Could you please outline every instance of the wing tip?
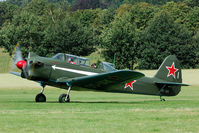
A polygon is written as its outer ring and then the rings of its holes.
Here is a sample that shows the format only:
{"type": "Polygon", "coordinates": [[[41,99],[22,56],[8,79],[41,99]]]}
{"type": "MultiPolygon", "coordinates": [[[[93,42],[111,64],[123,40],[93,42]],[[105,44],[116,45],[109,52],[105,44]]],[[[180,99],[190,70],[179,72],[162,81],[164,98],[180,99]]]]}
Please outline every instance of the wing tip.
{"type": "Polygon", "coordinates": [[[21,78],[21,73],[15,72],[11,72],[9,73],[17,76],[20,76],[21,78]]]}

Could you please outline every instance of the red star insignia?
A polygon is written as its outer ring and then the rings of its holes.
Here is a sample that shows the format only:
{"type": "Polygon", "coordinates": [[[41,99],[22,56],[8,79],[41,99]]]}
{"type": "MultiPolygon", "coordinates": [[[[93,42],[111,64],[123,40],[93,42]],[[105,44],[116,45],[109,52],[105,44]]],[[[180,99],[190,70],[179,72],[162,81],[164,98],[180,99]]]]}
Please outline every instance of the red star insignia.
{"type": "Polygon", "coordinates": [[[124,88],[130,87],[133,91],[133,84],[137,81],[135,80],[132,81],[128,83],[127,82],[124,88]]]}
{"type": "Polygon", "coordinates": [[[174,61],[171,67],[166,66],[166,67],[169,71],[168,75],[167,76],[168,78],[171,74],[175,79],[175,72],[179,70],[176,68],[175,67],[174,61]]]}

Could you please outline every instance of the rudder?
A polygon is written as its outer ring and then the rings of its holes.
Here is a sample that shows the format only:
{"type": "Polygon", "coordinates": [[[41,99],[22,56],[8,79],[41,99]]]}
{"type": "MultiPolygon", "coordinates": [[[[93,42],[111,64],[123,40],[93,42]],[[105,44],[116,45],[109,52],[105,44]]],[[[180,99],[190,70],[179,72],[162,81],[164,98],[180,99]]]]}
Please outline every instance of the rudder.
{"type": "Polygon", "coordinates": [[[165,58],[165,59],[159,68],[154,77],[159,79],[164,80],[168,82],[173,82],[182,83],[182,78],[181,67],[179,61],[176,57],[175,55],[171,55],[165,58]]]}

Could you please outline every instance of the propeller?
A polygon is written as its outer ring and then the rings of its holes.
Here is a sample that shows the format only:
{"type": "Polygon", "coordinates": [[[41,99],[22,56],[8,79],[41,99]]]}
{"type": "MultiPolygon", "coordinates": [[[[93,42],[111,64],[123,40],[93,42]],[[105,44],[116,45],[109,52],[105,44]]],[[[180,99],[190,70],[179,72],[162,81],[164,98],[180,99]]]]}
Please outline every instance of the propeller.
{"type": "MultiPolygon", "coordinates": [[[[12,63],[11,70],[15,69],[16,67],[16,65],[18,61],[22,61],[23,59],[22,54],[20,49],[20,45],[18,44],[17,44],[14,49],[12,53],[12,63]]],[[[19,65],[20,67],[20,62],[19,65]]]]}
{"type": "Polygon", "coordinates": [[[17,44],[14,49],[12,53],[12,60],[11,71],[15,71],[16,70],[16,66],[17,68],[22,70],[21,76],[27,78],[28,78],[28,76],[26,72],[27,65],[27,61],[23,59],[22,54],[20,47],[20,46],[21,45],[17,44]]]}
{"type": "Polygon", "coordinates": [[[34,72],[35,68],[38,68],[44,66],[44,63],[40,62],[41,61],[36,61],[34,57],[38,57],[35,53],[31,52],[29,53],[28,58],[23,59],[22,54],[20,47],[20,46],[21,45],[17,44],[14,49],[13,51],[12,58],[12,69],[11,67],[12,72],[11,73],[16,75],[20,75],[22,78],[31,79],[33,78],[34,72]],[[21,74],[20,74],[16,72],[13,71],[18,70],[20,69],[21,70],[21,74]],[[19,69],[16,69],[17,68],[19,69]]]}

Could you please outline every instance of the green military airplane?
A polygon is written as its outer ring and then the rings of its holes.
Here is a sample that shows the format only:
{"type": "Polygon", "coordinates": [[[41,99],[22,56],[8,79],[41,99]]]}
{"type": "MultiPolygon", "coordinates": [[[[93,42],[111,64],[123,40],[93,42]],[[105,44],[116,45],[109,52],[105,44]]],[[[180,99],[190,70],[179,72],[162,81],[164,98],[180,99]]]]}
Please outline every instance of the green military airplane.
{"type": "MultiPolygon", "coordinates": [[[[46,102],[46,97],[43,93],[46,85],[67,89],[66,93],[59,96],[59,103],[70,102],[69,94],[72,86],[74,90],[81,88],[85,88],[99,91],[112,92],[139,94],[151,95],[160,96],[161,101],[166,101],[161,96],[176,96],[181,90],[181,86],[188,86],[182,83],[182,77],[181,68],[179,62],[175,56],[173,55],[168,56],[163,62],[154,77],[146,77],[142,73],[130,70],[119,70],[115,69],[113,64],[106,62],[101,62],[90,66],[88,59],[69,54],[59,53],[52,57],[53,58],[42,57],[30,52],[27,58],[23,59],[22,58],[20,50],[15,50],[14,63],[20,70],[21,68],[21,73],[15,72],[10,73],[30,80],[38,82],[43,87],[40,93],[36,95],[35,100],[37,102],[46,102]]],[[[19,49],[19,47],[15,48],[19,49]]]]}

